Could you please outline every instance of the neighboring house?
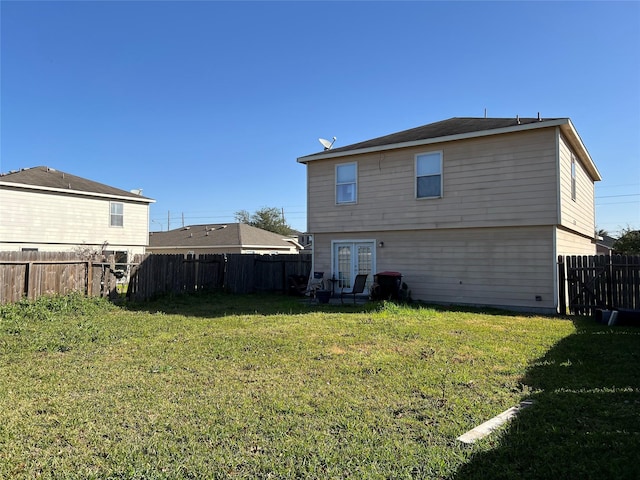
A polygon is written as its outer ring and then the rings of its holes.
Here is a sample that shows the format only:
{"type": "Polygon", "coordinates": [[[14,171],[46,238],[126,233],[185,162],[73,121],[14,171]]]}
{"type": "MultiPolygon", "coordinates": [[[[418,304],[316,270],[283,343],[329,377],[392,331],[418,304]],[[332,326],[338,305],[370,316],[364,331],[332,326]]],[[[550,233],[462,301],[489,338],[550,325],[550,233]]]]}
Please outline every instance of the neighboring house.
{"type": "Polygon", "coordinates": [[[558,305],[557,256],[563,254],[595,254],[594,182],[602,178],[569,118],[452,118],[447,120],[298,158],[307,167],[308,189],[308,232],[313,234],[314,270],[339,280],[338,288],[350,288],[352,279],[359,273],[373,274],[384,271],[400,272],[414,299],[447,304],[489,305],[519,310],[555,312],[558,305]]]}
{"type": "Polygon", "coordinates": [[[233,224],[201,225],[192,225],[164,232],[150,232],[147,253],[166,254],[238,253],[249,254],[296,254],[302,248],[295,239],[271,232],[242,223],[231,223],[233,224]]]}
{"type": "Polygon", "coordinates": [[[118,263],[124,261],[129,255],[143,254],[147,245],[149,218],[149,205],[155,201],[143,196],[43,166],[9,172],[0,176],[0,251],[63,251],[92,250],[97,252],[116,253],[118,263]]]}
{"type": "Polygon", "coordinates": [[[612,255],[613,245],[617,239],[608,235],[598,235],[596,238],[596,255],[612,255]]]}
{"type": "Polygon", "coordinates": [[[297,241],[302,247],[302,253],[312,254],[312,235],[307,233],[299,232],[295,232],[295,234],[297,241]]]}

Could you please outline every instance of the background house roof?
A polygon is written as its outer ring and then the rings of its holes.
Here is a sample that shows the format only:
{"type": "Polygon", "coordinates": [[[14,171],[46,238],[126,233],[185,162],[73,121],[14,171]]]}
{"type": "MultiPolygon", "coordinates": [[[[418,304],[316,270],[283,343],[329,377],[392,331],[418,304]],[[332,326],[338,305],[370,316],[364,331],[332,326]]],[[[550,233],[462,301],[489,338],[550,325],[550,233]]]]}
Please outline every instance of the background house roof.
{"type": "Polygon", "coordinates": [[[193,225],[171,230],[164,232],[149,232],[149,248],[183,248],[187,247],[208,248],[214,247],[275,248],[290,248],[296,244],[295,242],[287,241],[284,236],[245,224],[239,223],[219,224],[193,225]]]}
{"type": "Polygon", "coordinates": [[[127,197],[137,200],[153,201],[150,199],[131,192],[113,187],[64,172],[44,166],[37,166],[39,167],[26,168],[0,175],[0,182],[12,183],[26,185],[48,189],[64,190],[72,192],[92,193],[110,196],[127,197]]]}
{"type": "Polygon", "coordinates": [[[601,238],[596,237],[597,239],[596,244],[605,248],[609,250],[612,250],[614,242],[615,243],[617,239],[617,238],[609,236],[610,235],[602,235],[601,238]]]}

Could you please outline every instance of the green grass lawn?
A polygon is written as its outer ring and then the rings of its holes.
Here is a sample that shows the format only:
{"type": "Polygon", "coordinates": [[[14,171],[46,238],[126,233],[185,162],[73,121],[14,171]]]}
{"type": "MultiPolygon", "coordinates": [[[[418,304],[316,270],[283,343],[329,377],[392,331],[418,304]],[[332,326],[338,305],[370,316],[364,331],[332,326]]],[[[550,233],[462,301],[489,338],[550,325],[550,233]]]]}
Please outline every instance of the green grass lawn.
{"type": "Polygon", "coordinates": [[[167,298],[147,303],[121,306],[70,296],[0,307],[0,478],[130,479],[235,478],[412,478],[457,479],[640,478],[640,328],[602,327],[589,318],[568,319],[510,314],[506,312],[376,304],[357,306],[309,305],[289,297],[208,295],[167,298]],[[534,399],[534,405],[504,427],[470,447],[455,438],[524,399],[534,399]]]}

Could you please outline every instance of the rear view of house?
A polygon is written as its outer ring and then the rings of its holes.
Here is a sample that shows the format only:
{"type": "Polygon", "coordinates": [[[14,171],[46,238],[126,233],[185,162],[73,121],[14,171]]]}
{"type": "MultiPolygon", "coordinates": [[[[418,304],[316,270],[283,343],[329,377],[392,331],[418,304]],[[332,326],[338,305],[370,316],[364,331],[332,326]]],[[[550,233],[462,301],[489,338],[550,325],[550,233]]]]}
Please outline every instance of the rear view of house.
{"type": "Polygon", "coordinates": [[[41,166],[3,174],[0,179],[0,251],[72,251],[85,248],[100,252],[113,253],[120,257],[144,253],[147,244],[149,219],[149,205],[155,201],[142,196],[136,192],[129,192],[47,167],[41,166]]]}
{"type": "Polygon", "coordinates": [[[357,273],[368,273],[370,283],[375,273],[383,271],[400,271],[414,299],[449,304],[489,305],[530,311],[555,312],[558,307],[556,258],[562,254],[595,254],[594,182],[602,178],[569,118],[452,118],[447,120],[298,158],[307,168],[308,192],[308,232],[314,236],[314,269],[338,279],[339,287],[348,289],[357,273]]]}

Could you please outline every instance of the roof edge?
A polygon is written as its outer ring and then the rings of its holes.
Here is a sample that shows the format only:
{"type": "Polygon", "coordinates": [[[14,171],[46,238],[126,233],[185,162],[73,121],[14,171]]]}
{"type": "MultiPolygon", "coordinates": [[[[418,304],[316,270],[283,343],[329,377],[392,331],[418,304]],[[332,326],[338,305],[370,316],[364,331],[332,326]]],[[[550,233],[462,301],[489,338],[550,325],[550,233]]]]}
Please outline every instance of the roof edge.
{"type": "Polygon", "coordinates": [[[366,148],[337,152],[326,151],[297,158],[297,162],[305,164],[311,161],[370,153],[395,149],[426,145],[480,137],[510,133],[564,125],[571,123],[569,118],[559,118],[552,120],[542,120],[538,122],[494,129],[484,130],[459,134],[437,137],[414,141],[398,143],[366,148]]]}
{"type": "Polygon", "coordinates": [[[559,126],[561,131],[568,136],[573,147],[579,150],[579,155],[583,160],[586,167],[594,181],[601,181],[602,177],[581,138],[570,119],[569,118],[567,123],[559,126]]]}
{"type": "Polygon", "coordinates": [[[86,191],[65,189],[27,184],[12,182],[4,182],[0,180],[0,187],[9,187],[27,190],[36,190],[44,192],[51,192],[95,197],[127,200],[142,203],[155,203],[156,200],[146,197],[135,195],[128,196],[126,195],[106,194],[86,191]]]}

